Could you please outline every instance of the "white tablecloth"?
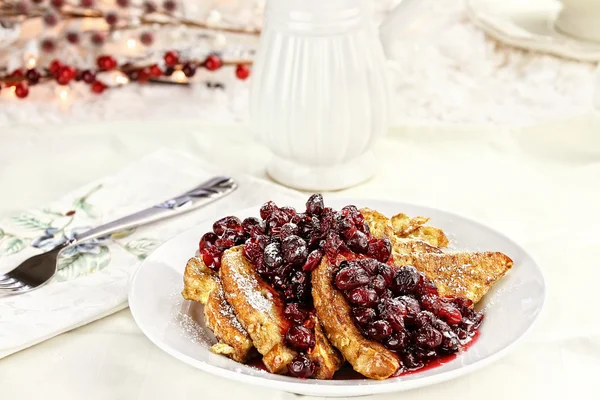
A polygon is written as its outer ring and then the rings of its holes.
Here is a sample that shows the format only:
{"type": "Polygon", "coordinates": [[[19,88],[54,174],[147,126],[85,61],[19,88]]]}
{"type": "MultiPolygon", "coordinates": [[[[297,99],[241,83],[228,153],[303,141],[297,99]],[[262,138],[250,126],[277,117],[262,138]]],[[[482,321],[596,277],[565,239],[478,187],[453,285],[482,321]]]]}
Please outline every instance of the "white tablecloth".
{"type": "MultiPolygon", "coordinates": [[[[600,392],[600,324],[595,297],[600,276],[597,259],[600,193],[600,127],[589,120],[579,119],[520,131],[470,128],[418,128],[392,132],[378,147],[382,169],[372,181],[334,195],[388,198],[446,209],[478,220],[509,235],[528,249],[544,271],[549,289],[546,307],[531,335],[504,359],[482,370],[450,382],[402,394],[380,395],[373,399],[453,398],[468,399],[544,398],[557,396],[561,398],[597,399],[600,392]]],[[[291,399],[296,396],[229,382],[194,369],[168,356],[149,342],[137,328],[127,309],[114,315],[0,360],[0,398],[13,399],[177,399],[291,399]]],[[[0,214],[44,203],[99,177],[115,172],[132,160],[162,147],[187,151],[211,163],[231,165],[234,169],[262,177],[267,157],[265,149],[252,142],[243,129],[234,127],[210,127],[186,121],[150,124],[104,124],[47,128],[23,127],[1,131],[0,146],[0,214]]]]}

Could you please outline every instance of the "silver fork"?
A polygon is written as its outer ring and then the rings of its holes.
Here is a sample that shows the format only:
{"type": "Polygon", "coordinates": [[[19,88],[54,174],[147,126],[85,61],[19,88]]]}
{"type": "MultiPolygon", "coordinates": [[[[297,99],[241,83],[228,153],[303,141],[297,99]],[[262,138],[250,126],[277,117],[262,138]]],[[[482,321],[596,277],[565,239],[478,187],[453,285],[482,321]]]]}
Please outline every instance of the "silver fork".
{"type": "Polygon", "coordinates": [[[63,244],[45,253],[31,257],[23,262],[16,268],[4,275],[0,275],[0,296],[19,294],[31,291],[40,287],[50,281],[57,271],[57,260],[61,251],[80,243],[105,236],[128,229],[178,215],[195,209],[210,203],[230,193],[236,189],[237,185],[234,180],[228,177],[215,177],[185,193],[149,208],[89,230],[79,235],[74,239],[63,244]]]}

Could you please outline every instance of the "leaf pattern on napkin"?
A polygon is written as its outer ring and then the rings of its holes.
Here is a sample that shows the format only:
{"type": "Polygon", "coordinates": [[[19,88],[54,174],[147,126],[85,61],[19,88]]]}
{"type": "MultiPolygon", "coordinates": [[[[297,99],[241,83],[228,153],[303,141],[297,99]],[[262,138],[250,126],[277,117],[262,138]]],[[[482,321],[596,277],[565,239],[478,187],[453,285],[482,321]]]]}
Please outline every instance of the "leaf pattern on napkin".
{"type": "Polygon", "coordinates": [[[58,267],[59,269],[56,276],[56,280],[60,282],[68,281],[101,270],[109,265],[111,260],[111,256],[109,248],[106,246],[95,246],[94,250],[84,252],[80,250],[59,258],[58,263],[58,267]]]}
{"type": "Polygon", "coordinates": [[[125,250],[134,255],[140,260],[144,260],[160,243],[158,240],[154,239],[144,238],[134,240],[127,243],[124,247],[125,250]]]}

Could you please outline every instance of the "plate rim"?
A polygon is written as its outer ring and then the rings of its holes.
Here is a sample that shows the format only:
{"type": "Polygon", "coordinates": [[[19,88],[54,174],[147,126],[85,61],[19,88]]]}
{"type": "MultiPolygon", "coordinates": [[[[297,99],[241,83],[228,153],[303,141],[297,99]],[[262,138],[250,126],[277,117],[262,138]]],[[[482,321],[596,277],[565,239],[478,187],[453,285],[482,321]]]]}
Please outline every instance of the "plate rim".
{"type": "MultiPolygon", "coordinates": [[[[547,285],[543,271],[535,260],[525,248],[502,232],[496,229],[468,217],[442,209],[428,206],[385,199],[380,199],[365,197],[338,197],[332,196],[329,201],[364,204],[369,201],[373,201],[401,207],[405,206],[441,212],[452,218],[458,218],[493,232],[500,237],[518,248],[531,260],[534,267],[539,276],[542,289],[539,310],[528,327],[508,345],[494,353],[471,364],[435,375],[406,381],[402,380],[382,380],[380,384],[372,385],[350,384],[343,384],[339,382],[352,382],[353,380],[338,380],[336,385],[328,385],[326,380],[303,380],[299,382],[290,382],[271,379],[268,373],[263,376],[252,376],[225,369],[194,358],[174,349],[148,331],[138,320],[136,316],[137,304],[133,301],[135,284],[140,272],[156,251],[208,221],[213,217],[206,218],[164,242],[153,251],[145,260],[141,262],[131,276],[128,287],[128,300],[132,315],[136,324],[145,336],[156,346],[171,356],[202,371],[224,378],[270,389],[274,389],[298,394],[337,397],[346,396],[354,396],[398,392],[441,383],[462,376],[489,365],[502,358],[517,346],[528,336],[539,321],[540,315],[544,312],[547,296],[547,285]]],[[[260,205],[233,210],[232,215],[250,211],[256,212],[260,205]]]]}

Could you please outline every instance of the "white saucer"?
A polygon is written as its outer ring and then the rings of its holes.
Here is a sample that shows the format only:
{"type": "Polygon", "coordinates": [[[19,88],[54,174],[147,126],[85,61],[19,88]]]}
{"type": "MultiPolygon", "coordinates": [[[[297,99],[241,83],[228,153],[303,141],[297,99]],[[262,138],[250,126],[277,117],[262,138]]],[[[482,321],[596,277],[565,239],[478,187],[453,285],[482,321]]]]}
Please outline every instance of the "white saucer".
{"type": "MultiPolygon", "coordinates": [[[[211,223],[223,215],[208,216],[209,220],[179,235],[162,245],[147,258],[133,276],[129,293],[129,305],[136,322],[144,334],[161,349],[176,358],[203,371],[235,381],[298,394],[337,397],[356,396],[401,391],[442,382],[472,372],[498,359],[517,343],[530,329],[540,312],[545,298],[545,284],[540,269],[529,255],[513,241],[490,228],[460,216],[436,209],[396,202],[359,199],[326,199],[326,205],[339,209],[348,204],[371,207],[391,216],[400,212],[431,217],[431,224],[441,228],[450,235],[454,247],[464,249],[501,251],[513,258],[514,266],[476,306],[486,312],[479,337],[469,349],[443,365],[416,373],[380,381],[361,379],[321,381],[299,379],[287,376],[276,375],[235,362],[225,357],[211,353],[209,349],[216,340],[205,324],[202,304],[182,299],[183,274],[187,260],[195,254],[200,236],[213,228],[211,223]]],[[[259,206],[252,209],[239,211],[231,210],[231,214],[240,217],[257,216],[259,206]]],[[[289,204],[300,209],[304,204],[289,204]]]]}
{"type": "Polygon", "coordinates": [[[555,26],[555,21],[561,8],[559,0],[467,0],[467,8],[468,14],[473,23],[494,38],[509,45],[530,50],[545,52],[567,58],[583,61],[600,61],[600,43],[591,42],[569,36],[558,31],[555,26]]]}

